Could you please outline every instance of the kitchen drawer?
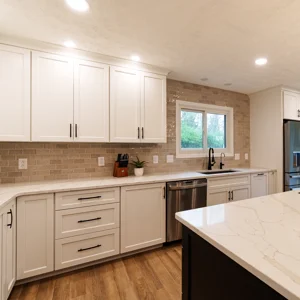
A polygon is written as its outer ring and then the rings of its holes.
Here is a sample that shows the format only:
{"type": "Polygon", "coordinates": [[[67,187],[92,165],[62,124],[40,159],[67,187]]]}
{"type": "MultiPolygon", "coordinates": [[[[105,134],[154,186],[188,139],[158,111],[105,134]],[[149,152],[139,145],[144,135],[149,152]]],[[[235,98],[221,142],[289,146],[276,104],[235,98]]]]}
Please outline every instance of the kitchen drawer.
{"type": "Polygon", "coordinates": [[[55,241],[55,270],[59,270],[65,268],[101,259],[119,254],[119,229],[113,229],[100,232],[87,234],[69,238],[61,239],[55,241]]]}
{"type": "Polygon", "coordinates": [[[250,185],[250,175],[248,174],[244,175],[238,175],[240,176],[232,175],[228,175],[220,177],[209,179],[208,180],[208,188],[218,188],[230,186],[241,185],[250,185]]]}
{"type": "Polygon", "coordinates": [[[68,237],[100,231],[111,229],[119,227],[119,203],[114,203],[112,204],[108,204],[89,207],[77,208],[73,209],[56,211],[56,220],[55,235],[56,239],[64,238],[68,237]]]}
{"type": "Polygon", "coordinates": [[[95,205],[112,203],[119,202],[120,198],[120,190],[118,186],[117,188],[97,189],[85,190],[81,191],[67,192],[55,193],[55,209],[57,210],[73,208],[83,207],[95,205]]]}

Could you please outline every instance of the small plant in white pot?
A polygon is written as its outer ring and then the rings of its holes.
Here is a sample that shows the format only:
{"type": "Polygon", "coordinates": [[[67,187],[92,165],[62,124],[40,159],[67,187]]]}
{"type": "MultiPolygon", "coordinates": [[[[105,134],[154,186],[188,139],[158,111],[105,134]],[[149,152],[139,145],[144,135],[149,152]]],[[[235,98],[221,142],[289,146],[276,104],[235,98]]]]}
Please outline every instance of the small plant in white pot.
{"type": "Polygon", "coordinates": [[[144,172],[144,167],[146,163],[145,161],[141,161],[138,156],[136,156],[137,160],[133,160],[131,164],[134,166],[134,172],[135,176],[143,176],[144,172]]]}

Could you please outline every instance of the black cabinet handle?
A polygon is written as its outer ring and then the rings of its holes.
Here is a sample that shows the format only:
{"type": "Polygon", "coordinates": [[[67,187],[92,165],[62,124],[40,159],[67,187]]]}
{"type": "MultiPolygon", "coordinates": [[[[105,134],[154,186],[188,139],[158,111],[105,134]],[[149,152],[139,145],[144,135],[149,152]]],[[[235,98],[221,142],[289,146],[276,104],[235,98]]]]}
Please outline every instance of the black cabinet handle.
{"type": "Polygon", "coordinates": [[[263,176],[265,174],[261,173],[258,173],[257,176],[263,176]]]}
{"type": "Polygon", "coordinates": [[[140,127],[138,127],[138,139],[140,139],[140,127]]]}
{"type": "Polygon", "coordinates": [[[81,201],[82,200],[83,200],[98,199],[102,197],[103,196],[93,196],[91,197],[87,197],[79,198],[77,199],[81,201]]]}
{"type": "Polygon", "coordinates": [[[300,110],[298,108],[298,117],[300,117],[300,110]]]}
{"type": "Polygon", "coordinates": [[[231,200],[235,200],[233,198],[233,191],[231,191],[231,200]]]}
{"type": "Polygon", "coordinates": [[[88,248],[82,248],[77,251],[80,252],[92,249],[101,247],[101,245],[95,245],[97,246],[93,246],[88,248]]]}
{"type": "Polygon", "coordinates": [[[78,132],[77,127],[78,127],[76,123],[75,125],[75,135],[76,139],[78,136],[78,132]]]}
{"type": "Polygon", "coordinates": [[[231,192],[229,190],[228,195],[228,201],[232,200],[231,199],[231,192]]]}
{"type": "Polygon", "coordinates": [[[98,217],[96,218],[84,220],[79,220],[78,223],[90,222],[91,221],[100,220],[101,218],[102,217],[98,217]]]}
{"type": "Polygon", "coordinates": [[[10,213],[11,217],[11,223],[6,225],[10,228],[12,228],[13,222],[13,215],[12,210],[11,208],[9,212],[7,212],[7,215],[9,215],[10,213]]]}
{"type": "Polygon", "coordinates": [[[72,124],[70,124],[70,139],[72,136],[72,124]]]}
{"type": "Polygon", "coordinates": [[[144,127],[142,127],[142,139],[144,139],[144,127]]]}

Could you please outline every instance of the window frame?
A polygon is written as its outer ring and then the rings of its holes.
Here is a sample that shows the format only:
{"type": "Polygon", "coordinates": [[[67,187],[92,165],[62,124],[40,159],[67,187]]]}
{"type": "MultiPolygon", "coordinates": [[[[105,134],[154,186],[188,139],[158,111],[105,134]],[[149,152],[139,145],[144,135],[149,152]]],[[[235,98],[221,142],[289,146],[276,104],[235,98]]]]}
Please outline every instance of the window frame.
{"type": "Polygon", "coordinates": [[[215,153],[224,153],[228,157],[234,156],[234,134],[233,111],[233,107],[220,106],[208,104],[199,103],[177,100],[176,103],[176,158],[191,158],[204,157],[208,156],[207,139],[207,113],[226,115],[226,148],[214,148],[215,153]],[[186,110],[198,112],[203,112],[203,148],[199,149],[181,149],[181,110],[186,110]]]}

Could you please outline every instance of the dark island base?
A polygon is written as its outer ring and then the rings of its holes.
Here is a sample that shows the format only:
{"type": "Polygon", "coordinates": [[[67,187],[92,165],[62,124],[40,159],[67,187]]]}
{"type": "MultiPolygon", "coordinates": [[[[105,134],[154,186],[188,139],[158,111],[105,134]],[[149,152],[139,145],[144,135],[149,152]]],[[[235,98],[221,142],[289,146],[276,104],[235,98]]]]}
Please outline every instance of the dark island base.
{"type": "Polygon", "coordinates": [[[235,300],[273,300],[286,299],[259,279],[231,259],[213,246],[183,225],[183,236],[182,267],[182,300],[222,300],[226,299],[235,300]]]}

